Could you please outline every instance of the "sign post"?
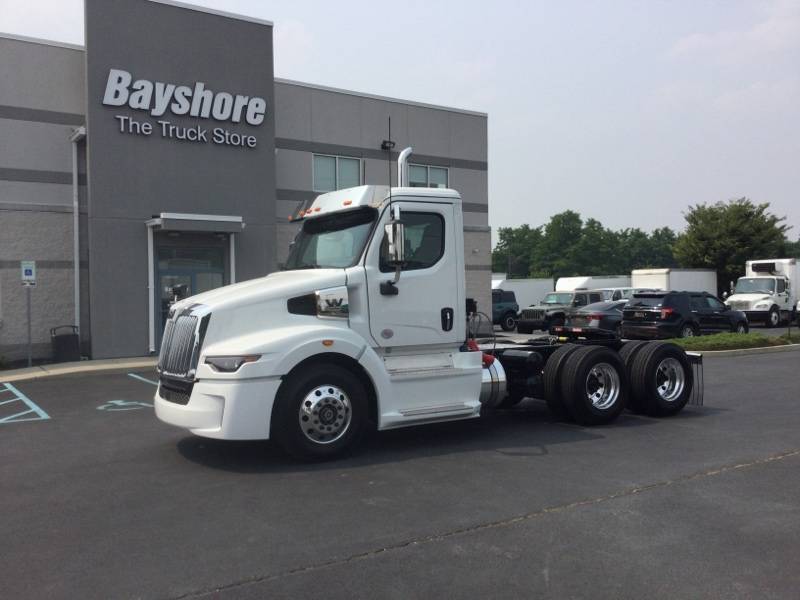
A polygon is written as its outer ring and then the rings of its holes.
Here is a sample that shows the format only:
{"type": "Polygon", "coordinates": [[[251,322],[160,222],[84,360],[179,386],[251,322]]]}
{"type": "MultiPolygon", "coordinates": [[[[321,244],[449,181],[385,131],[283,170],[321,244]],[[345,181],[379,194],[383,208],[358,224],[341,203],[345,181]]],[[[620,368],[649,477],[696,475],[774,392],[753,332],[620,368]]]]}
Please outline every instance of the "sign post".
{"type": "Polygon", "coordinates": [[[31,288],[36,286],[36,265],[35,261],[21,261],[21,277],[22,285],[26,287],[27,324],[27,340],[28,344],[27,361],[28,368],[32,366],[32,345],[31,322],[31,288]]]}

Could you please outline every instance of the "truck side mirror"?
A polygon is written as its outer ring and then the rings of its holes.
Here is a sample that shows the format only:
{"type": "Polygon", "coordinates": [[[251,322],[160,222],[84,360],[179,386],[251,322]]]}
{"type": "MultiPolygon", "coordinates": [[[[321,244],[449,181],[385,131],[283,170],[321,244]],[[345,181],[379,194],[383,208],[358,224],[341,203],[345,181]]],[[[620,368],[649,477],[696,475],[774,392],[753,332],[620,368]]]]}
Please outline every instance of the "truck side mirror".
{"type": "Polygon", "coordinates": [[[724,298],[722,299],[726,299],[729,295],[727,291],[723,291],[722,297],[724,298]]]}
{"type": "Polygon", "coordinates": [[[388,243],[388,256],[387,261],[389,266],[397,268],[402,266],[405,261],[405,251],[404,244],[405,240],[404,229],[404,223],[394,219],[385,225],[385,232],[388,243]]]}

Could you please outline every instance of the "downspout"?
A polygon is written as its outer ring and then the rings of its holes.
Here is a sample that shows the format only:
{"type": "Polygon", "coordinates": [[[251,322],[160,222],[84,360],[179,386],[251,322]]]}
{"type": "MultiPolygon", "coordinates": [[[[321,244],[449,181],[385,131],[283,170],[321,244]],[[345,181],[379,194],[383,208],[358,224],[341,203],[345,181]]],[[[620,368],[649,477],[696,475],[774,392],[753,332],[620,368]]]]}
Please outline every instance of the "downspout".
{"type": "Polygon", "coordinates": [[[80,320],[81,315],[80,296],[80,242],[79,219],[79,178],[78,165],[79,161],[78,152],[78,143],[85,138],[86,130],[83,125],[73,130],[69,140],[72,144],[72,161],[73,215],[73,274],[74,296],[74,323],[80,336],[80,320]]]}
{"type": "Polygon", "coordinates": [[[407,162],[408,158],[413,152],[413,147],[408,147],[402,150],[398,158],[398,187],[408,187],[408,167],[407,162]]]}

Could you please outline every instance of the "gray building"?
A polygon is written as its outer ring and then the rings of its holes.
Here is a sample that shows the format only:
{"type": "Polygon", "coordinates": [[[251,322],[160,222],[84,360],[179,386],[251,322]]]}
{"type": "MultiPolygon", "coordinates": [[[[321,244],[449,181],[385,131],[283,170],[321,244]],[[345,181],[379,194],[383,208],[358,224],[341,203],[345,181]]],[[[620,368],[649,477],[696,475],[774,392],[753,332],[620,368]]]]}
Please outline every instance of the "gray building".
{"type": "Polygon", "coordinates": [[[487,114],[278,79],[273,76],[272,23],[172,2],[149,0],[86,0],[86,47],[0,34],[0,358],[11,364],[27,354],[26,290],[21,284],[20,261],[36,261],[37,283],[30,290],[34,357],[47,358],[51,354],[50,329],[62,325],[79,325],[83,353],[94,358],[141,356],[157,350],[164,313],[175,298],[266,274],[281,267],[296,229],[287,219],[321,192],[362,184],[387,184],[390,166],[400,149],[413,145],[410,173],[412,185],[455,188],[463,195],[468,294],[490,309],[490,234],[488,225],[487,114]],[[382,149],[390,117],[394,150],[382,149]]]}

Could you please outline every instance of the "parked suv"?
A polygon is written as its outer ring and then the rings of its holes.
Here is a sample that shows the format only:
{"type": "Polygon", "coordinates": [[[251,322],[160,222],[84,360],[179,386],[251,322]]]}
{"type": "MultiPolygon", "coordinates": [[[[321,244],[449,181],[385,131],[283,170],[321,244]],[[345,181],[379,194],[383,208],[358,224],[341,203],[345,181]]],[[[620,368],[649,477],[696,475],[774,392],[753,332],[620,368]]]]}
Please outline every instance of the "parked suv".
{"type": "Polygon", "coordinates": [[[659,339],[677,337],[689,337],[706,333],[733,332],[744,333],[748,331],[747,317],[743,312],[727,308],[724,303],[717,298],[705,292],[651,292],[635,294],[624,308],[621,330],[622,337],[632,339],[659,339]]]}
{"type": "Polygon", "coordinates": [[[529,334],[535,329],[547,330],[551,327],[565,324],[566,315],[576,308],[603,301],[603,293],[598,290],[574,290],[576,291],[554,292],[548,293],[540,304],[533,305],[521,311],[517,323],[517,332],[529,334]]]}
{"type": "Polygon", "coordinates": [[[519,309],[514,292],[497,289],[492,289],[492,316],[494,325],[500,325],[504,331],[512,331],[516,326],[517,314],[519,309]]]}

